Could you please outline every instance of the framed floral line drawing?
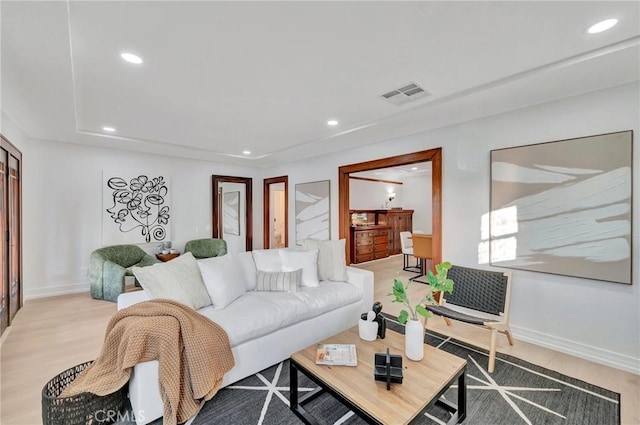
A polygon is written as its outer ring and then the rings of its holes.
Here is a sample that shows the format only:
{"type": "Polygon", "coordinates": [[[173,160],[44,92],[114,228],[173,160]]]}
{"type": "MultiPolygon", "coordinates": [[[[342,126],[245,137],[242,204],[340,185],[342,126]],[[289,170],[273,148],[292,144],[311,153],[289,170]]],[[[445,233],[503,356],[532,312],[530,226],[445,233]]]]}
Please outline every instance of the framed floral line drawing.
{"type": "Polygon", "coordinates": [[[103,214],[102,239],[104,245],[130,243],[148,243],[169,240],[171,225],[171,213],[169,184],[167,176],[144,174],[137,173],[129,175],[103,172],[103,214]]]}

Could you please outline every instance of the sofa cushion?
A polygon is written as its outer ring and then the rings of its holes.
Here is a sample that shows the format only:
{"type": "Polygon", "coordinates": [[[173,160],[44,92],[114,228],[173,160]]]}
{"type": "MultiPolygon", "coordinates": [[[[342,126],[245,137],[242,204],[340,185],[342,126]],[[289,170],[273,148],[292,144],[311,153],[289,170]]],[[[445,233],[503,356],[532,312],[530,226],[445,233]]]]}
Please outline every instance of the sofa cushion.
{"type": "Polygon", "coordinates": [[[234,263],[234,281],[238,282],[244,285],[246,291],[251,291],[255,289],[256,283],[256,267],[251,252],[242,252],[240,253],[226,254],[225,256],[197,259],[198,263],[209,263],[216,264],[219,258],[231,259],[234,263]]]}
{"type": "Polygon", "coordinates": [[[198,261],[197,263],[201,273],[204,284],[211,300],[212,304],[216,310],[223,309],[239,297],[245,293],[245,283],[239,278],[241,273],[238,267],[238,260],[230,256],[226,255],[219,257],[213,257],[198,261]]]}
{"type": "Polygon", "coordinates": [[[232,258],[236,259],[238,270],[238,278],[243,282],[246,291],[253,291],[256,287],[257,282],[256,267],[253,257],[251,252],[241,252],[243,253],[232,254],[232,258]]]}
{"type": "Polygon", "coordinates": [[[279,252],[282,264],[282,271],[293,271],[302,268],[302,279],[301,286],[312,287],[318,286],[319,281],[318,276],[318,268],[317,264],[318,258],[318,250],[304,251],[294,251],[280,250],[279,252]]]}
{"type": "Polygon", "coordinates": [[[262,250],[256,250],[252,251],[252,253],[256,268],[259,271],[277,272],[282,271],[282,265],[279,252],[282,250],[276,249],[266,249],[262,250]]]}
{"type": "Polygon", "coordinates": [[[318,250],[318,276],[320,280],[343,281],[347,280],[345,248],[346,239],[334,240],[326,240],[304,239],[302,242],[303,250],[307,251],[314,250],[318,250]]]}
{"type": "Polygon", "coordinates": [[[224,309],[216,311],[211,305],[197,311],[223,327],[229,336],[232,347],[250,340],[261,337],[277,330],[303,321],[350,304],[362,301],[362,291],[354,285],[346,282],[321,282],[318,287],[305,287],[299,288],[298,292],[279,292],[257,291],[247,292],[224,309]]]}
{"type": "Polygon", "coordinates": [[[297,294],[305,303],[307,310],[305,318],[314,317],[340,307],[362,299],[362,291],[355,285],[345,282],[322,281],[317,287],[308,288],[304,287],[299,290],[297,294]]]}
{"type": "Polygon", "coordinates": [[[162,262],[159,260],[154,256],[147,254],[142,259],[136,266],[141,267],[145,267],[160,263],[162,262]]]}
{"type": "Polygon", "coordinates": [[[167,262],[155,264],[147,267],[134,267],[132,271],[144,290],[149,294],[150,298],[165,298],[174,300],[195,309],[211,305],[211,300],[204,285],[199,268],[195,259],[189,252],[167,262]]]}
{"type": "Polygon", "coordinates": [[[288,272],[273,272],[257,271],[257,282],[256,291],[262,291],[289,292],[296,292],[301,283],[302,277],[302,269],[288,272]]]}

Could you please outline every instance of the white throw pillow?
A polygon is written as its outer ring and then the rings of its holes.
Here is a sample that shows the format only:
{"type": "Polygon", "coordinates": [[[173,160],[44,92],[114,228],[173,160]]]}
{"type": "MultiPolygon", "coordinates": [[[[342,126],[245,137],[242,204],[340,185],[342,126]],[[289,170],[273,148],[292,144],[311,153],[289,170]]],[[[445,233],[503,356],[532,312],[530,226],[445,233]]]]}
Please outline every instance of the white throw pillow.
{"type": "Polygon", "coordinates": [[[186,305],[196,310],[212,304],[202,279],[199,267],[193,255],[189,252],[182,255],[170,261],[145,267],[133,267],[132,272],[151,299],[162,298],[171,299],[186,305]]]}
{"type": "Polygon", "coordinates": [[[252,251],[253,258],[255,262],[256,269],[259,271],[264,271],[277,272],[282,271],[281,267],[282,265],[280,256],[279,252],[282,251],[279,249],[266,249],[262,250],[258,250],[252,251]]]}
{"type": "Polygon", "coordinates": [[[273,272],[257,271],[257,282],[256,291],[292,292],[296,292],[301,283],[302,277],[302,269],[289,272],[273,272]]]}
{"type": "Polygon", "coordinates": [[[304,251],[319,250],[318,259],[318,276],[320,280],[341,281],[347,281],[347,274],[345,249],[346,239],[334,240],[326,240],[303,239],[302,244],[304,251]]]}
{"type": "Polygon", "coordinates": [[[221,310],[230,304],[245,293],[245,286],[240,277],[238,267],[238,261],[231,256],[227,255],[223,256],[209,258],[197,262],[207,291],[215,310],[221,310]]]}
{"type": "Polygon", "coordinates": [[[301,286],[314,287],[319,286],[317,262],[318,260],[318,250],[304,251],[294,251],[280,250],[279,252],[282,264],[282,271],[293,271],[302,268],[302,279],[301,286]]]}
{"type": "Polygon", "coordinates": [[[239,274],[239,276],[244,284],[246,291],[253,291],[256,287],[257,282],[256,279],[256,266],[251,252],[241,252],[243,253],[233,254],[236,260],[239,274]]]}

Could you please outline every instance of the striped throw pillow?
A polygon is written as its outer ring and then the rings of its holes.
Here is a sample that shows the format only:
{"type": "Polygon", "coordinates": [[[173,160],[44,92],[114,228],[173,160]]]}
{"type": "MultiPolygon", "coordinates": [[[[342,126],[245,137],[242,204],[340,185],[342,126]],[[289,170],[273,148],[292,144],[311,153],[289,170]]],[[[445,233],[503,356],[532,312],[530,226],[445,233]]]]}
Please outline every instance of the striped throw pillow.
{"type": "Polygon", "coordinates": [[[258,271],[257,276],[257,282],[256,291],[268,291],[291,292],[296,292],[302,281],[302,269],[297,269],[299,270],[284,272],[276,272],[258,271]]]}

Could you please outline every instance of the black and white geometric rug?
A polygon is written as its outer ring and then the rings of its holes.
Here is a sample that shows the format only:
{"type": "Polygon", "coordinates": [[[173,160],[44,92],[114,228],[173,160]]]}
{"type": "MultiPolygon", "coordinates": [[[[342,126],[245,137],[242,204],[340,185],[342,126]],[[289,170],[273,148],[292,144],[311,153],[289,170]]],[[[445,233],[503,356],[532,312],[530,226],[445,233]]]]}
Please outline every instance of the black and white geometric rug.
{"type": "MultiPolygon", "coordinates": [[[[619,394],[526,362],[516,358],[498,353],[495,372],[490,375],[487,371],[487,353],[445,337],[429,333],[425,339],[425,343],[467,359],[467,417],[463,424],[480,425],[556,424],[561,425],[620,425],[620,398],[619,394]]],[[[191,425],[231,424],[238,425],[278,425],[301,424],[300,420],[289,410],[289,364],[285,361],[223,389],[202,408],[191,425]]],[[[337,425],[344,424],[354,425],[365,423],[327,393],[304,406],[313,415],[324,423],[337,425]]],[[[446,423],[449,414],[443,409],[434,405],[418,423],[434,425],[446,423]]],[[[315,385],[300,374],[300,392],[315,390],[315,385]]],[[[457,394],[454,386],[444,396],[456,403],[457,394]]],[[[404,333],[404,326],[388,322],[390,329],[404,333]]]]}

